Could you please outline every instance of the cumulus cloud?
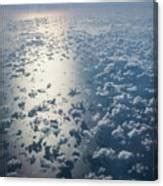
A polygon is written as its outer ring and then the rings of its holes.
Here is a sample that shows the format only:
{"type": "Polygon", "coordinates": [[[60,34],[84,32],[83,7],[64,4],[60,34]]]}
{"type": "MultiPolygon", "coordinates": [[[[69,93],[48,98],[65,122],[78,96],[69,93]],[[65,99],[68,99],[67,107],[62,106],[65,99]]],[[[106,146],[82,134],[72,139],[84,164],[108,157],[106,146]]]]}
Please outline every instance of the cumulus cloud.
{"type": "MultiPolygon", "coordinates": [[[[153,131],[156,119],[155,114],[156,101],[154,96],[155,92],[153,84],[155,76],[153,69],[153,62],[151,38],[152,23],[149,18],[150,9],[141,6],[137,11],[133,8],[117,7],[115,12],[112,6],[102,7],[100,16],[94,11],[78,11],[78,16],[71,16],[71,9],[67,17],[63,16],[32,17],[8,20],[4,25],[6,44],[0,57],[5,60],[2,64],[5,79],[2,83],[6,94],[2,93],[4,105],[0,106],[0,112],[4,117],[0,122],[0,132],[6,134],[8,139],[6,143],[12,147],[9,153],[25,158],[28,168],[34,168],[33,164],[38,163],[35,171],[41,176],[49,177],[48,173],[54,171],[53,177],[64,178],[74,178],[77,171],[80,178],[101,179],[147,179],[151,176],[153,156],[153,145],[155,141],[153,131]],[[16,46],[9,42],[15,40],[16,46]],[[20,156],[16,153],[21,151],[20,156]],[[13,141],[17,144],[13,146],[13,141]],[[20,146],[20,137],[22,141],[20,146]]],[[[21,176],[24,172],[23,162],[19,162],[18,158],[9,159],[8,165],[9,175],[15,175],[22,169],[21,176]]]]}

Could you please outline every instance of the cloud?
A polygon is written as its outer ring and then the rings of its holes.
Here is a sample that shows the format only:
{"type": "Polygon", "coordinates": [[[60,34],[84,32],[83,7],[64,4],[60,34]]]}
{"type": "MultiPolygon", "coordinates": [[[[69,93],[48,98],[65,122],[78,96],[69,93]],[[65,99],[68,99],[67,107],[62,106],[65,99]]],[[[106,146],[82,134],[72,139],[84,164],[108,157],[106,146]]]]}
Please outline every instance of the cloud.
{"type": "Polygon", "coordinates": [[[22,164],[20,160],[15,157],[14,157],[8,161],[7,164],[7,175],[9,176],[13,175],[16,176],[17,175],[17,171],[21,169],[22,168],[22,164]]]}
{"type": "Polygon", "coordinates": [[[128,152],[128,151],[123,150],[121,151],[120,151],[118,155],[118,159],[123,160],[127,160],[133,158],[134,156],[132,152],[128,152]]]}
{"type": "Polygon", "coordinates": [[[94,152],[93,156],[91,157],[94,159],[101,159],[99,158],[104,159],[112,159],[110,160],[115,159],[116,155],[116,153],[113,149],[109,148],[111,149],[104,148],[102,148],[94,152]]]}

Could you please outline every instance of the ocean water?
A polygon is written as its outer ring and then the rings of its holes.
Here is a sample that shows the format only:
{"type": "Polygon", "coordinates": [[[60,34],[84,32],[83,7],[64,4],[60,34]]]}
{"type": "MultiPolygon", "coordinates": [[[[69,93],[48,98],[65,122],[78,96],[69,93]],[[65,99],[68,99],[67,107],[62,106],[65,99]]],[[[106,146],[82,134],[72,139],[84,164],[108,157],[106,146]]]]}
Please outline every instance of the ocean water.
{"type": "Polygon", "coordinates": [[[154,36],[153,23],[153,3],[96,3],[94,4],[25,5],[17,6],[0,6],[0,13],[0,103],[0,138],[1,146],[0,161],[3,162],[0,168],[0,174],[5,176],[28,177],[73,178],[108,179],[153,180],[157,169],[155,165],[156,139],[156,111],[155,69],[153,49],[154,36]]]}

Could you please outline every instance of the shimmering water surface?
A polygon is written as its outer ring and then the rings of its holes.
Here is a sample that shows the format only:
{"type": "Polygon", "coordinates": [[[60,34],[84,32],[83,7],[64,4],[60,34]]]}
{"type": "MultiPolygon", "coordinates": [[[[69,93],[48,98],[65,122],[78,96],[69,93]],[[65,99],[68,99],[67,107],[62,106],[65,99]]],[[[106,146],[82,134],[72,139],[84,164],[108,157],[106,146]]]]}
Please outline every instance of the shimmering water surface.
{"type": "Polygon", "coordinates": [[[0,66],[1,72],[0,77],[0,109],[1,119],[0,123],[1,149],[0,159],[2,163],[0,170],[1,175],[25,177],[89,178],[106,179],[137,179],[150,180],[155,178],[154,155],[156,151],[153,147],[156,142],[155,133],[156,111],[154,82],[155,78],[153,56],[153,3],[100,3],[96,4],[77,4],[0,6],[0,66]]]}

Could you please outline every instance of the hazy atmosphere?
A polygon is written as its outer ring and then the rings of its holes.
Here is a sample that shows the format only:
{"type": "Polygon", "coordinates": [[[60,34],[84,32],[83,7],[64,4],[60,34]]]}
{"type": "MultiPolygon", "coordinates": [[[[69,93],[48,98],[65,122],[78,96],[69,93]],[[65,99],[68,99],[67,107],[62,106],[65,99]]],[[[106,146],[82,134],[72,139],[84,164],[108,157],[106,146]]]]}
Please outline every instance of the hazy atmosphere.
{"type": "Polygon", "coordinates": [[[0,171],[0,175],[4,176],[33,177],[111,179],[152,180],[156,177],[155,157],[156,133],[156,114],[155,69],[153,49],[153,3],[111,3],[94,3],[92,4],[26,5],[0,6],[0,117],[0,171]]]}

